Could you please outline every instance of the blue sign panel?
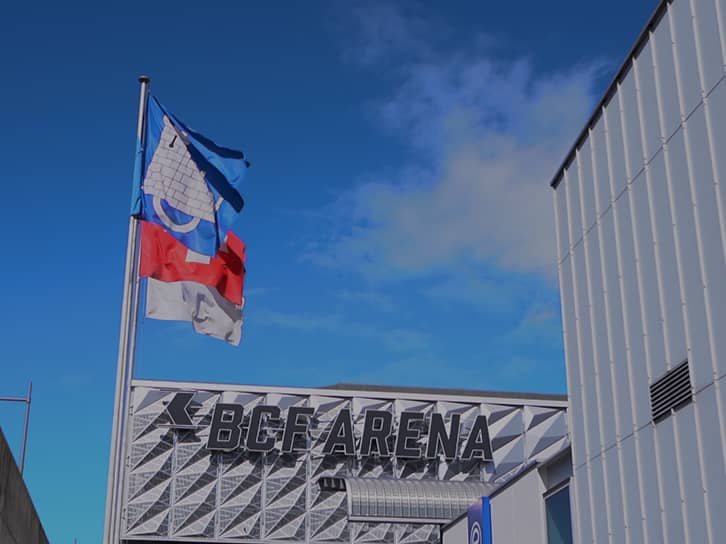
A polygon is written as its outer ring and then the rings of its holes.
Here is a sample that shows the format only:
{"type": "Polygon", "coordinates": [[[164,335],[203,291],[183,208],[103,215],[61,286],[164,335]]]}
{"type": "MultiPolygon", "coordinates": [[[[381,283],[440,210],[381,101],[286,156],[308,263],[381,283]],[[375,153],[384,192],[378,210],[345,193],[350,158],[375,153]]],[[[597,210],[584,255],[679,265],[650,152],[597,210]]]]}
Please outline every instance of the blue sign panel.
{"type": "Polygon", "coordinates": [[[490,497],[482,497],[482,499],[469,507],[468,512],[468,544],[492,544],[491,512],[490,497]]]}

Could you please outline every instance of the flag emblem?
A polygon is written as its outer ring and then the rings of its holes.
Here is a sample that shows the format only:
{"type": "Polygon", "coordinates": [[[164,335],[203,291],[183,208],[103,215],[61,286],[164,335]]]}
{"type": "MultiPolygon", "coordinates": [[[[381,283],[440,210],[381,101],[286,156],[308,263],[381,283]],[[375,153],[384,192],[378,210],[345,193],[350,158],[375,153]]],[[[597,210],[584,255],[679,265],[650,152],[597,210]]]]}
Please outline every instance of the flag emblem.
{"type": "Polygon", "coordinates": [[[132,203],[132,214],[144,220],[159,224],[166,228],[170,234],[191,250],[210,256],[216,255],[243,204],[243,200],[238,188],[249,164],[242,152],[221,147],[202,135],[190,129],[163,108],[155,98],[151,97],[148,104],[143,155],[143,172],[138,172],[138,184],[135,188],[132,203]]]}

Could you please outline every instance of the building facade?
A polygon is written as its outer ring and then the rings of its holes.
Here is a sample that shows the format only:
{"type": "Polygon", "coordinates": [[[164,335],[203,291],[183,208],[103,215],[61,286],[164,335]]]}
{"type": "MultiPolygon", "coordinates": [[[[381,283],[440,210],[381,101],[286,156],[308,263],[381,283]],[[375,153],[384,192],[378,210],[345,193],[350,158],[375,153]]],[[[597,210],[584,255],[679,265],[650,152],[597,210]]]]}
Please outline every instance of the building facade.
{"type": "Polygon", "coordinates": [[[726,0],[678,0],[661,2],[553,181],[574,468],[573,517],[576,542],[652,543],[718,543],[726,536],[726,261],[726,0]]]}
{"type": "Polygon", "coordinates": [[[441,528],[441,544],[573,544],[570,499],[570,484],[572,473],[572,462],[570,450],[568,449],[542,462],[532,464],[477,501],[466,511],[441,528]]]}
{"type": "Polygon", "coordinates": [[[557,395],[528,395],[454,390],[342,385],[319,389],[143,381],[133,381],[123,474],[122,542],[333,542],[438,543],[442,526],[484,495],[520,473],[568,449],[566,397],[557,395]]]}

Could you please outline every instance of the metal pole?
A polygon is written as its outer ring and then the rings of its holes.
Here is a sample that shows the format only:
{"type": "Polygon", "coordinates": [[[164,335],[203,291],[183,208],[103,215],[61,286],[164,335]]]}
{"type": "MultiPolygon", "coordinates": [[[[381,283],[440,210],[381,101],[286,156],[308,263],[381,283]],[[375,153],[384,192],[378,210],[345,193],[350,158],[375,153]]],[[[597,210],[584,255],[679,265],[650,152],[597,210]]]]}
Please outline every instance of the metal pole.
{"type": "Polygon", "coordinates": [[[23,436],[21,449],[20,470],[21,475],[23,474],[25,459],[27,440],[29,421],[31,401],[32,389],[32,381],[30,381],[28,385],[28,390],[27,394],[25,416],[23,430],[23,436]]]}
{"type": "MultiPolygon", "coordinates": [[[[103,544],[117,544],[119,521],[117,516],[119,509],[117,504],[119,496],[118,490],[123,462],[121,449],[125,420],[128,382],[130,382],[129,368],[133,365],[133,352],[129,349],[131,333],[135,334],[136,304],[134,299],[137,294],[138,268],[138,219],[132,215],[129,220],[119,341],[114,404],[114,409],[107,488],[104,536],[103,544]]],[[[142,75],[139,79],[140,85],[140,93],[137,129],[137,138],[136,161],[142,160],[144,129],[148,91],[150,78],[142,75]]]]}

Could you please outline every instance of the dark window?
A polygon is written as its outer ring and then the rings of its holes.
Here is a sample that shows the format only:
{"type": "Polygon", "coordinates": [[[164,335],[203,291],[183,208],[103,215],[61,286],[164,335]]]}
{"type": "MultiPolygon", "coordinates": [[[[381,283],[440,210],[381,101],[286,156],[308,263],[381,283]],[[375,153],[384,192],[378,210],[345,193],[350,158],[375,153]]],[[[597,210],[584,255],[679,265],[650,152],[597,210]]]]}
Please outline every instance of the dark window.
{"type": "Polygon", "coordinates": [[[547,523],[547,540],[548,544],[573,544],[569,491],[569,486],[566,486],[545,498],[546,515],[547,523]]]}

